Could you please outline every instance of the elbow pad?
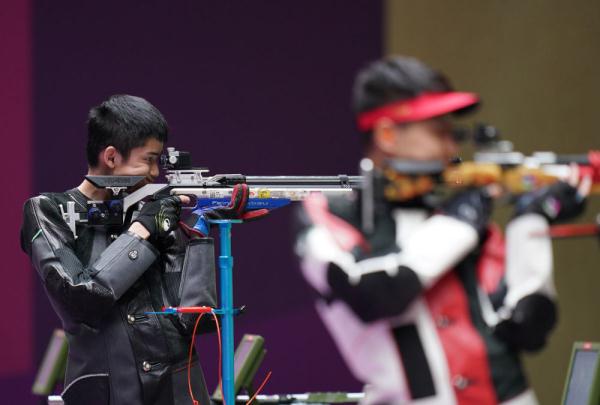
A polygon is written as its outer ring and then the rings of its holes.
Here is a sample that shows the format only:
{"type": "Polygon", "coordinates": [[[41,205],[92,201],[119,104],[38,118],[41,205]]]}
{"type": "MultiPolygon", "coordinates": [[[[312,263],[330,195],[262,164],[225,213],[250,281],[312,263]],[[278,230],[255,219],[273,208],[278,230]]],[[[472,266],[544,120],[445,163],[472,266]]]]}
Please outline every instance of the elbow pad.
{"type": "Polygon", "coordinates": [[[158,253],[154,247],[148,242],[140,238],[132,233],[128,232],[118,237],[115,241],[104,250],[98,259],[92,266],[92,277],[96,282],[112,292],[117,301],[135,282],[158,257],[158,253]]]}

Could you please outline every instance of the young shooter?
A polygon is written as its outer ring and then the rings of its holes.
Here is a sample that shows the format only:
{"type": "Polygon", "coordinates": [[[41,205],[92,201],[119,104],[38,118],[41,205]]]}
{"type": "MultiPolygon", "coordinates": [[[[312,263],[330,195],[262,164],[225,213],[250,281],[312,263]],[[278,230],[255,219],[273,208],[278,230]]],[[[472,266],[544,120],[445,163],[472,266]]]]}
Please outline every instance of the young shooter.
{"type": "MultiPolygon", "coordinates": [[[[74,201],[77,213],[85,213],[87,201],[109,199],[108,190],[97,188],[85,179],[78,187],[61,193],[46,193],[30,199],[25,203],[21,236],[22,249],[28,254],[41,279],[52,305],[62,322],[68,338],[69,350],[63,398],[66,404],[102,404],[125,405],[148,404],[187,404],[191,403],[187,380],[187,358],[195,316],[183,315],[166,317],[146,314],[152,311],[160,311],[163,306],[216,306],[213,239],[200,237],[194,232],[182,232],[178,225],[182,205],[191,201],[187,196],[169,197],[145,203],[132,223],[120,229],[109,229],[78,224],[75,237],[61,214],[61,206],[66,212],[67,202],[74,201]]],[[[87,157],[90,175],[145,176],[145,183],[154,182],[159,174],[158,160],[168,136],[168,126],[161,113],[145,99],[127,95],[116,95],[89,111],[87,157]]],[[[191,371],[192,391],[203,405],[210,403],[201,368],[194,353],[191,371]]],[[[229,208],[220,208],[213,215],[231,217],[243,210],[248,188],[238,188],[229,208]]],[[[191,230],[196,218],[183,229],[191,230]]]]}

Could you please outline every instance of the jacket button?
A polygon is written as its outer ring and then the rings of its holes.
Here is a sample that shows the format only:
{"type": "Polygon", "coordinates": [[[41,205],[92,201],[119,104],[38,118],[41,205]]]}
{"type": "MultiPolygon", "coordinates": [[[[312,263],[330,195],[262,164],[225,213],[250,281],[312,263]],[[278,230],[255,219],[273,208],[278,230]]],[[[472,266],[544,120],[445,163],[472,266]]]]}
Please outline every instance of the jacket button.
{"type": "Polygon", "coordinates": [[[136,250],[132,250],[128,253],[128,257],[132,260],[136,260],[138,257],[138,251],[136,250]]]}
{"type": "Polygon", "coordinates": [[[135,323],[135,317],[133,315],[129,314],[128,316],[127,314],[127,322],[132,325],[133,324],[135,323]]]}
{"type": "Polygon", "coordinates": [[[144,361],[142,364],[142,369],[146,372],[150,371],[152,367],[152,366],[148,361],[144,361]]]}
{"type": "Polygon", "coordinates": [[[455,388],[459,390],[463,390],[467,388],[469,385],[469,380],[465,377],[461,375],[457,375],[453,377],[453,381],[452,382],[455,388]]]}

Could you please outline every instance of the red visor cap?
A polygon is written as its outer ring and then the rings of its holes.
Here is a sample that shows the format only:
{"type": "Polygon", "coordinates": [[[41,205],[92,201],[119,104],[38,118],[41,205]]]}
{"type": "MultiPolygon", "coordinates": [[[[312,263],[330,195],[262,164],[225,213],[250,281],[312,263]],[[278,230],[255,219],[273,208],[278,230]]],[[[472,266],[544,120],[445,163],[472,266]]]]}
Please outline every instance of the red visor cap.
{"type": "Polygon", "coordinates": [[[357,120],[358,128],[362,131],[366,131],[371,130],[379,119],[384,118],[390,119],[396,123],[404,123],[425,120],[461,110],[475,105],[479,103],[479,98],[475,93],[459,92],[438,92],[436,93],[424,93],[412,99],[397,101],[369,111],[359,114],[357,120]]]}

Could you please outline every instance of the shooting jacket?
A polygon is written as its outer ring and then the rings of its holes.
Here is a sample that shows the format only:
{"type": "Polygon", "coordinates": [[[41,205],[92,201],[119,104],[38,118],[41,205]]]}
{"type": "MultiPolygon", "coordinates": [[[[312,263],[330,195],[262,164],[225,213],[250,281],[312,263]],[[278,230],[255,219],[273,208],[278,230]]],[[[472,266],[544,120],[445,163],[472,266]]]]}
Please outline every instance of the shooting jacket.
{"type": "MultiPolygon", "coordinates": [[[[44,194],[30,199],[25,203],[20,243],[39,275],[52,305],[61,320],[68,339],[69,350],[64,389],[62,396],[66,404],[110,404],[114,405],[191,404],[187,382],[187,358],[195,316],[163,316],[146,313],[160,310],[164,306],[216,305],[213,240],[208,238],[189,241],[177,230],[164,240],[151,243],[121,229],[110,230],[78,224],[76,239],[61,215],[60,206],[66,211],[67,201],[74,201],[77,212],[85,213],[87,198],[76,189],[61,193],[44,194]]],[[[194,394],[202,404],[210,403],[201,368],[194,353],[194,362],[191,371],[194,394]]],[[[206,316],[202,321],[201,330],[214,325],[206,316]]]]}
{"type": "Polygon", "coordinates": [[[305,202],[303,212],[308,226],[300,233],[297,250],[301,257],[303,275],[318,294],[316,308],[352,373],[366,385],[366,404],[483,404],[536,404],[535,396],[528,386],[519,358],[519,351],[540,349],[554,324],[556,314],[552,281],[551,247],[549,238],[531,236],[537,232],[544,233],[549,224],[539,215],[531,215],[515,218],[507,227],[506,243],[498,228],[490,225],[486,240],[479,240],[475,229],[457,219],[440,214],[434,215],[421,204],[394,206],[383,201],[374,201],[374,232],[362,232],[360,198],[315,196],[305,202]]]}

